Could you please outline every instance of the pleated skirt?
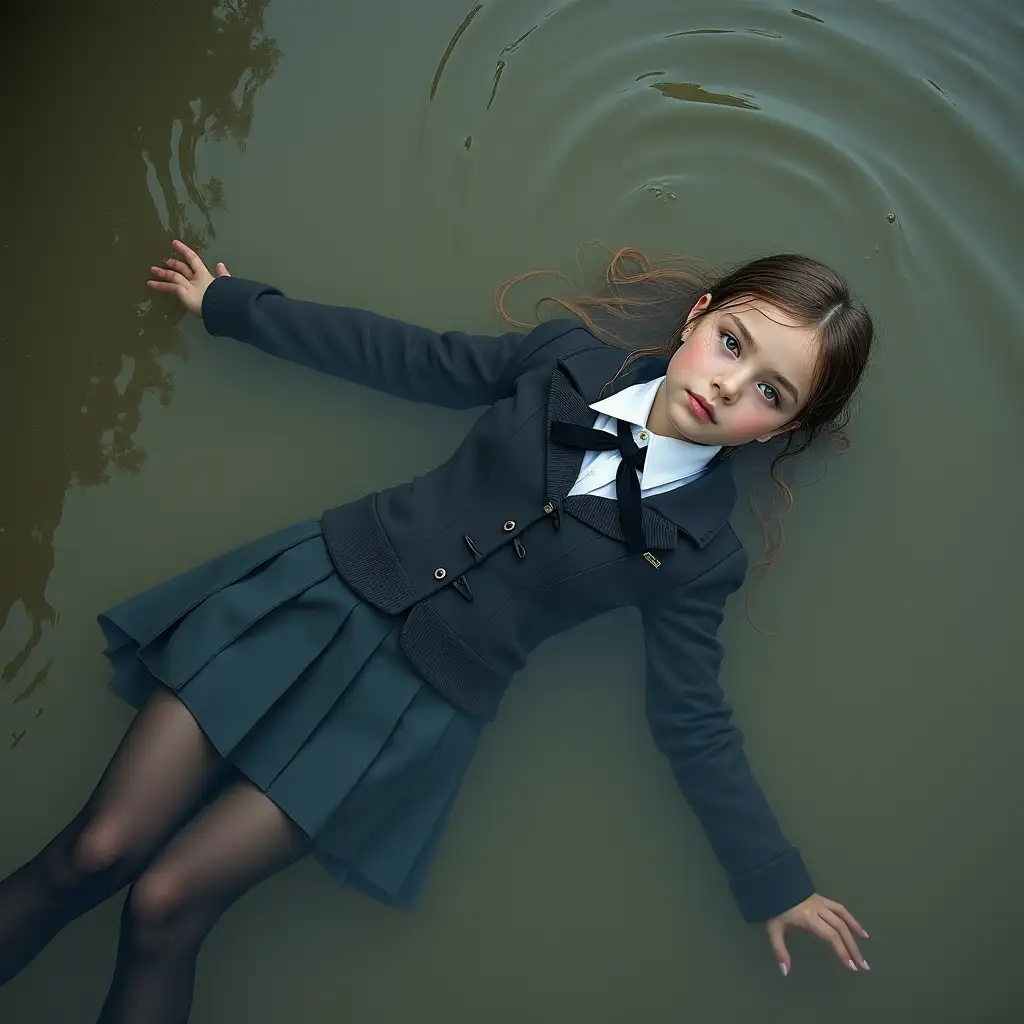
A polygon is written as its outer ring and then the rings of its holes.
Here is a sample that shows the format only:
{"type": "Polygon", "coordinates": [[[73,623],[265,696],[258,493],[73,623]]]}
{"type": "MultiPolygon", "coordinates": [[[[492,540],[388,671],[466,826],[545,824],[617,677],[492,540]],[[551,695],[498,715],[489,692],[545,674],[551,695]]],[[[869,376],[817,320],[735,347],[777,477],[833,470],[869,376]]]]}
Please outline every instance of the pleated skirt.
{"type": "Polygon", "coordinates": [[[221,556],[118,605],[98,616],[114,671],[110,689],[137,708],[160,685],[171,688],[189,710],[219,753],[260,789],[311,839],[311,853],[335,879],[392,905],[407,908],[415,904],[465,772],[478,743],[483,723],[455,709],[422,679],[400,649],[399,636],[404,617],[388,615],[362,601],[336,574],[317,520],[293,526],[221,556]]]}

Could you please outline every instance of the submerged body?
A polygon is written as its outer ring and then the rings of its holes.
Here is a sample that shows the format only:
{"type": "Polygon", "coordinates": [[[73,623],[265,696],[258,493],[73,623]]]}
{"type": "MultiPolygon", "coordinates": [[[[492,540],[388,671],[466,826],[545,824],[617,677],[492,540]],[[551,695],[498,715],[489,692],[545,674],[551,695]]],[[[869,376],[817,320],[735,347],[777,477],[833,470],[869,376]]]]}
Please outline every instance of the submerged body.
{"type": "Polygon", "coordinates": [[[817,894],[799,854],[783,835],[750,768],[717,677],[722,654],[717,635],[727,597],[743,583],[747,557],[727,521],[735,500],[727,449],[797,428],[823,401],[829,319],[817,329],[752,292],[714,316],[710,292],[695,304],[670,354],[634,361],[572,320],[495,338],[439,334],[365,312],[289,300],[270,287],[232,278],[220,264],[216,282],[192,251],[175,243],[183,258],[153,269],[155,289],[172,291],[217,334],[239,338],[269,353],[412,400],[485,410],[448,461],[413,481],[360,499],[240,548],[103,613],[116,692],[142,710],[85,809],[38,857],[0,884],[0,982],[15,973],[68,921],[130,882],[115,976],[101,1021],[187,1019],[196,955],[213,922],[248,887],[309,853],[337,880],[399,907],[414,904],[485,722],[496,714],[509,681],[543,639],[615,607],[637,606],[644,622],[649,725],[723,867],[744,919],[763,922],[784,974],[791,963],[782,935],[791,924],[822,936],[853,970],[861,959],[852,930],[866,934],[843,906],[817,894]]]}

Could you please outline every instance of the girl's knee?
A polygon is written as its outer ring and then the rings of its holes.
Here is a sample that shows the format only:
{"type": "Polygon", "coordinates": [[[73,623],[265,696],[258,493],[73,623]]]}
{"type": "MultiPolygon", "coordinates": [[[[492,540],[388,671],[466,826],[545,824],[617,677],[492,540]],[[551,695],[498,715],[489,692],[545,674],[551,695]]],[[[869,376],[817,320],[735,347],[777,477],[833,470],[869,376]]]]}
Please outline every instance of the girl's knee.
{"type": "Polygon", "coordinates": [[[146,871],[134,882],[129,891],[127,905],[128,914],[138,924],[153,927],[168,926],[182,916],[190,907],[191,901],[188,885],[172,871],[157,867],[146,871]]]}
{"type": "Polygon", "coordinates": [[[125,906],[125,920],[132,942],[140,951],[155,955],[173,955],[198,948],[217,916],[188,878],[170,866],[157,866],[146,870],[131,886],[125,906]]]}
{"type": "Polygon", "coordinates": [[[126,824],[115,818],[101,818],[86,824],[73,840],[67,865],[69,877],[67,881],[71,883],[113,872],[131,862],[135,853],[130,831],[126,824]]]}

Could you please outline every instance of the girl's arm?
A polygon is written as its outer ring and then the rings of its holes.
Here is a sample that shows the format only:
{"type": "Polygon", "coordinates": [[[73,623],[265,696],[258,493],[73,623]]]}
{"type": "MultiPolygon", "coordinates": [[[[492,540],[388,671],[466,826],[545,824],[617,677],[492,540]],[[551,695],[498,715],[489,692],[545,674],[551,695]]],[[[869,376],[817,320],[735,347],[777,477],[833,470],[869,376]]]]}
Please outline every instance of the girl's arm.
{"type": "Polygon", "coordinates": [[[746,557],[740,548],[697,581],[642,609],[647,657],[647,716],[655,741],[668,758],[681,789],[701,822],[746,921],[763,921],[798,903],[815,891],[798,852],[785,839],[745,756],[741,731],[731,722],[732,710],[716,680],[723,654],[717,635],[727,597],[744,582],[746,557]]]}
{"type": "Polygon", "coordinates": [[[152,267],[152,289],[176,293],[187,309],[200,315],[210,334],[233,337],[277,356],[410,400],[457,408],[490,404],[510,394],[518,369],[538,348],[575,325],[557,321],[542,324],[527,335],[513,331],[497,337],[475,336],[459,332],[438,333],[361,310],[289,299],[272,287],[230,276],[223,264],[218,264],[215,279],[195,253],[178,241],[173,244],[183,260],[168,260],[164,268],[152,267]]]}
{"type": "Polygon", "coordinates": [[[744,919],[751,922],[765,922],[771,944],[785,975],[791,963],[782,934],[788,924],[804,928],[830,943],[844,965],[864,964],[851,931],[867,935],[844,907],[815,893],[814,885],[799,853],[784,837],[744,753],[742,731],[731,721],[732,710],[717,682],[723,652],[717,636],[727,598],[743,583],[747,558],[740,547],[704,575],[669,596],[641,608],[647,655],[647,717],[657,745],[667,755],[683,794],[696,814],[724,871],[744,919]]]}

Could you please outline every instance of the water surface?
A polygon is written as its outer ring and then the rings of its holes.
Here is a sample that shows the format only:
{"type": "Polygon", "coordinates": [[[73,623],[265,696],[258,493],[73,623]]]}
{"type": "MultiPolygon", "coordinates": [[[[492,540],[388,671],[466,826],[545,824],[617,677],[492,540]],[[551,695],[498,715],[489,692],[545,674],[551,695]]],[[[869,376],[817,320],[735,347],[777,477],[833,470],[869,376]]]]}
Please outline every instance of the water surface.
{"type": "MultiPolygon", "coordinates": [[[[842,268],[879,316],[882,341],[854,419],[850,454],[807,463],[783,558],[750,597],[751,628],[740,600],[730,606],[724,676],[758,776],[825,894],[846,902],[870,929],[871,975],[847,975],[815,939],[793,937],[794,976],[781,980],[760,930],[741,923],[716,864],[645,729],[638,618],[616,613],[545,645],[514,687],[469,776],[420,910],[407,917],[335,888],[313,864],[300,864],[241,901],[216,929],[203,954],[193,1020],[591,1022],[1013,1021],[1021,1014],[1019,740],[1022,706],[1016,636],[1022,594],[1017,453],[1024,423],[1020,236],[1024,7],[1016,0],[807,0],[799,10],[778,2],[385,0],[358,8],[299,0],[143,4],[106,0],[19,16],[4,31],[4,328],[0,349],[3,490],[0,499],[0,874],[32,855],[80,806],[132,715],[107,692],[96,611],[224,549],[436,464],[455,445],[475,415],[409,406],[212,339],[144,290],[145,269],[178,233],[243,275],[271,281],[292,295],[363,306],[439,328],[498,331],[490,295],[504,277],[538,266],[575,273],[577,244],[592,237],[726,262],[781,248],[808,252],[842,268]]],[[[0,1018],[10,1023],[93,1020],[113,965],[117,901],[79,920],[0,996],[0,1018]]],[[[756,529],[741,509],[736,525],[756,550],[756,529]]]]}

